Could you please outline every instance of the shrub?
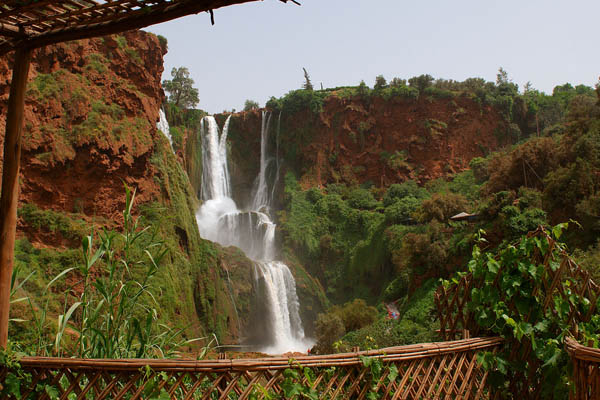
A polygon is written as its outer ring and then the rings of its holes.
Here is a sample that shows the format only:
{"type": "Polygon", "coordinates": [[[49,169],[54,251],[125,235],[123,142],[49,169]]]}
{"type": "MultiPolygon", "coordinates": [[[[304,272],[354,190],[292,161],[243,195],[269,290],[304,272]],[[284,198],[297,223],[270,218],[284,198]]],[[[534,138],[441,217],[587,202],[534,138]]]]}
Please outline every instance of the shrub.
{"type": "Polygon", "coordinates": [[[351,302],[347,302],[342,306],[333,306],[330,312],[339,315],[344,325],[345,331],[351,331],[359,329],[372,323],[376,319],[377,310],[373,307],[366,304],[365,300],[361,299],[355,299],[351,302]]]}
{"type": "Polygon", "coordinates": [[[417,89],[421,95],[425,90],[426,88],[430,87],[433,83],[434,79],[431,75],[425,74],[419,76],[410,78],[408,81],[410,87],[413,87],[417,89]]]}
{"type": "MultiPolygon", "coordinates": [[[[591,305],[591,300],[573,290],[579,278],[565,274],[552,275],[567,257],[566,246],[558,241],[567,224],[562,224],[553,228],[550,233],[539,230],[537,234],[524,236],[516,243],[507,243],[488,252],[483,252],[478,245],[474,247],[468,267],[475,281],[481,283],[472,289],[468,309],[472,311],[476,322],[486,333],[504,337],[505,345],[496,353],[487,352],[480,355],[479,360],[490,373],[490,381],[496,394],[504,398],[511,398],[514,393],[530,392],[531,387],[541,389],[541,398],[567,399],[569,392],[569,376],[570,362],[563,343],[564,338],[573,334],[573,330],[578,331],[584,342],[598,344],[599,320],[596,315],[588,322],[575,320],[576,327],[571,325],[572,310],[580,310],[585,316],[591,305]],[[530,355],[526,358],[522,357],[524,350],[530,355]],[[549,290],[548,282],[554,283],[549,290]]],[[[453,285],[449,282],[443,282],[446,287],[453,285]]]]}
{"type": "Polygon", "coordinates": [[[333,345],[335,341],[336,341],[344,335],[345,331],[343,322],[339,315],[332,313],[322,313],[317,316],[315,326],[316,344],[313,350],[318,354],[325,354],[334,352],[333,345]]]}
{"type": "Polygon", "coordinates": [[[415,181],[409,180],[400,184],[393,184],[389,186],[384,196],[383,201],[384,206],[388,206],[394,203],[397,199],[401,199],[405,197],[413,197],[417,199],[423,199],[427,197],[428,193],[426,189],[419,187],[415,181]]]}
{"type": "Polygon", "coordinates": [[[407,295],[409,287],[410,282],[410,278],[408,269],[402,269],[398,274],[396,278],[388,284],[383,292],[382,296],[384,301],[394,301],[399,299],[407,295]]]}
{"type": "Polygon", "coordinates": [[[355,299],[351,302],[348,302],[341,306],[334,306],[325,313],[319,314],[316,321],[315,328],[317,343],[315,347],[316,352],[321,354],[334,352],[333,344],[343,336],[347,332],[360,329],[373,323],[377,316],[377,311],[374,307],[368,306],[363,299],[355,299]]]}
{"type": "Polygon", "coordinates": [[[488,160],[484,158],[480,157],[475,157],[469,162],[469,166],[473,172],[475,178],[477,183],[482,183],[489,179],[488,166],[488,160]]]}
{"type": "Polygon", "coordinates": [[[468,204],[466,198],[460,194],[448,193],[436,193],[429,199],[423,201],[420,208],[415,213],[418,220],[422,223],[426,223],[436,219],[439,222],[447,222],[450,217],[465,210],[468,204]]]}
{"type": "Polygon", "coordinates": [[[374,90],[380,90],[385,88],[386,86],[387,88],[387,82],[383,75],[378,75],[375,80],[374,90]]]}
{"type": "Polygon", "coordinates": [[[389,206],[385,208],[385,214],[386,222],[390,224],[399,224],[406,223],[410,218],[412,214],[420,205],[421,201],[411,196],[396,199],[394,203],[389,206]]]}
{"type": "Polygon", "coordinates": [[[380,203],[375,199],[373,195],[368,189],[357,188],[352,190],[349,194],[348,200],[348,204],[352,207],[358,209],[366,209],[368,210],[376,208],[380,203]]]}
{"type": "Polygon", "coordinates": [[[515,237],[536,229],[538,226],[546,224],[546,214],[543,210],[536,208],[530,208],[521,213],[520,208],[510,205],[501,209],[500,216],[508,235],[515,237]]]}

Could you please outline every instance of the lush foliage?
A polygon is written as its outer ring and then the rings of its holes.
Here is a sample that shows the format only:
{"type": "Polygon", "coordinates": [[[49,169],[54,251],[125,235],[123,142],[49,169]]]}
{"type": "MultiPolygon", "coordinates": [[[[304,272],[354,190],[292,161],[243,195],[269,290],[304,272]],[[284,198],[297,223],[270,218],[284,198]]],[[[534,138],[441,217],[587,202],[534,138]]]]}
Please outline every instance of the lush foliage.
{"type": "MultiPolygon", "coordinates": [[[[94,233],[83,238],[82,247],[83,260],[75,267],[65,268],[48,283],[39,298],[45,302],[39,307],[35,306],[31,298],[26,297],[30,309],[30,319],[37,338],[34,350],[35,354],[75,355],[83,358],[165,357],[183,343],[177,337],[183,332],[158,323],[159,312],[151,290],[152,284],[166,250],[150,230],[139,226],[139,219],[131,216],[135,195],[126,188],[126,207],[123,213],[124,224],[121,232],[103,231],[99,234],[100,244],[94,244],[94,233]],[[53,340],[47,336],[50,297],[48,293],[55,282],[76,271],[81,279],[65,291],[65,300],[62,312],[58,317],[56,331],[49,335],[53,340]]],[[[33,272],[16,284],[16,278],[20,272],[19,263],[13,277],[13,291],[15,295],[32,276],[33,272]]]]}
{"type": "Polygon", "coordinates": [[[198,89],[193,87],[194,81],[189,75],[189,70],[185,67],[174,68],[171,71],[172,80],[164,80],[162,84],[164,89],[169,93],[169,102],[173,103],[176,107],[187,109],[195,108],[199,101],[198,94],[198,89]]]}
{"type": "MultiPolygon", "coordinates": [[[[468,307],[474,314],[476,321],[485,331],[504,337],[507,343],[499,353],[483,353],[480,360],[490,372],[490,382],[506,397],[539,381],[544,398],[567,398],[569,385],[568,378],[569,359],[562,342],[566,336],[574,334],[574,324],[586,342],[598,343],[600,327],[600,318],[593,316],[590,322],[577,321],[573,324],[571,310],[576,309],[585,316],[592,302],[576,290],[577,277],[563,276],[556,289],[549,289],[549,283],[554,281],[552,272],[557,272],[565,255],[565,245],[556,241],[568,224],[553,227],[550,237],[544,234],[525,236],[515,243],[505,244],[493,250],[485,252],[479,246],[486,241],[480,237],[480,243],[474,247],[468,267],[478,285],[472,289],[468,307]],[[514,355],[515,347],[520,345],[518,355],[514,355]],[[528,349],[532,349],[527,357],[522,356],[528,349]]],[[[453,283],[446,281],[447,286],[453,283]]]]}

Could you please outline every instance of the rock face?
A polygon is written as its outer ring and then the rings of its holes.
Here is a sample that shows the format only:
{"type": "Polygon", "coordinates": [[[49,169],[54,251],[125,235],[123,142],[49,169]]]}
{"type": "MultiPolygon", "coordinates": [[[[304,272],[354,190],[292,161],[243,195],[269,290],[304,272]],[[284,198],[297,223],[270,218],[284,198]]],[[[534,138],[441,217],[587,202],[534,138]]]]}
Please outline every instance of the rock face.
{"type": "MultiPolygon", "coordinates": [[[[150,160],[158,135],[155,126],[159,108],[164,96],[160,85],[163,51],[156,36],[133,30],[121,36],[64,43],[34,51],[25,106],[20,202],[35,202],[41,207],[115,218],[124,203],[122,182],[138,188],[139,199],[143,202],[160,196],[152,177],[156,172],[150,160]]],[[[9,89],[11,60],[0,58],[0,140],[2,144],[9,89]]]]}
{"type": "MultiPolygon", "coordinates": [[[[506,144],[498,140],[497,130],[505,129],[503,119],[497,111],[490,107],[483,107],[467,96],[458,96],[453,98],[385,99],[375,96],[366,101],[358,97],[342,98],[333,94],[326,98],[321,112],[315,113],[308,109],[300,109],[290,113],[282,112],[280,122],[279,147],[286,168],[295,171],[305,187],[326,185],[330,183],[361,184],[367,182],[379,187],[384,187],[410,179],[423,183],[429,180],[450,175],[467,169],[469,161],[474,157],[481,156],[506,144]]],[[[233,162],[232,173],[233,185],[248,190],[259,167],[253,154],[260,154],[260,129],[262,116],[260,110],[234,114],[230,127],[231,149],[233,162]]],[[[272,124],[274,130],[278,116],[274,116],[272,124]]]]}
{"type": "MultiPolygon", "coordinates": [[[[202,337],[216,332],[220,342],[235,342],[242,332],[248,314],[242,308],[250,303],[248,286],[252,278],[252,265],[244,257],[200,238],[195,217],[198,204],[193,188],[166,139],[156,128],[164,95],[161,86],[164,49],[156,36],[140,31],[133,31],[118,36],[64,43],[35,51],[27,90],[20,184],[19,219],[16,263],[23,262],[23,270],[36,272],[36,283],[24,285],[25,294],[36,300],[37,285],[44,285],[61,271],[78,265],[81,237],[100,227],[117,228],[122,224],[122,211],[125,204],[124,183],[138,191],[133,213],[143,217],[143,223],[156,226],[158,237],[169,251],[155,280],[155,294],[161,309],[160,320],[176,328],[184,328],[186,337],[202,337]]],[[[12,59],[0,59],[0,147],[3,143],[12,59]]],[[[78,286],[67,286],[80,280],[75,273],[69,273],[64,290],[77,295],[78,286]]],[[[52,316],[62,312],[61,293],[49,310],[52,316]]],[[[27,327],[15,326],[17,339],[20,332],[27,337],[27,327]]]]}

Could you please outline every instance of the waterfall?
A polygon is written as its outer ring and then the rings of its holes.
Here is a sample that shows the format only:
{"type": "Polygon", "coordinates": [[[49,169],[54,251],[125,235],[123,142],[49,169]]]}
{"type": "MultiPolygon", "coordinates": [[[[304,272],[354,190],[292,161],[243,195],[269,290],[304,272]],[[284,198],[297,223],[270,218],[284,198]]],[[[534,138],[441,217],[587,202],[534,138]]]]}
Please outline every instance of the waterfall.
{"type": "Polygon", "coordinates": [[[168,140],[172,148],[173,144],[171,135],[170,134],[170,127],[166,117],[166,115],[162,107],[159,111],[159,120],[157,123],[157,129],[161,131],[165,136],[168,140]]]}
{"type": "MultiPolygon", "coordinates": [[[[276,259],[275,236],[276,226],[269,215],[273,191],[269,187],[269,178],[273,173],[271,166],[274,160],[269,157],[269,132],[272,114],[264,112],[262,121],[260,170],[255,182],[255,186],[249,209],[239,210],[232,197],[227,161],[227,138],[229,123],[228,117],[221,133],[214,117],[205,117],[201,122],[202,154],[203,172],[201,190],[201,197],[204,203],[196,215],[201,236],[206,239],[217,242],[224,246],[237,246],[254,262],[254,284],[257,308],[253,314],[253,332],[247,332],[247,344],[254,346],[257,351],[273,354],[280,354],[291,351],[305,351],[315,343],[305,337],[299,313],[299,304],[295,281],[287,265],[276,259]]],[[[278,171],[279,162],[276,154],[275,163],[278,171]]],[[[274,172],[277,180],[279,171],[274,172]]]]}

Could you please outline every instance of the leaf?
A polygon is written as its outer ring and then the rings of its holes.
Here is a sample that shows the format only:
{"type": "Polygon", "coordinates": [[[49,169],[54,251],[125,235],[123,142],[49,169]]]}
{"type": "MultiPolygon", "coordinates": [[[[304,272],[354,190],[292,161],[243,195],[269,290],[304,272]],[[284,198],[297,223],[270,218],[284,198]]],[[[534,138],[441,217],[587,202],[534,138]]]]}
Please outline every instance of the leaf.
{"type": "Polygon", "coordinates": [[[539,332],[546,332],[549,326],[549,322],[546,320],[542,320],[535,324],[534,329],[539,332]]]}
{"type": "Polygon", "coordinates": [[[494,274],[497,274],[500,268],[500,264],[495,260],[496,259],[490,258],[487,262],[488,271],[494,274]]]}
{"type": "Polygon", "coordinates": [[[13,373],[11,372],[6,375],[4,382],[6,393],[10,394],[16,397],[16,398],[20,398],[21,394],[20,389],[21,379],[13,373]]]}
{"type": "Polygon", "coordinates": [[[398,375],[398,369],[396,365],[394,364],[393,364],[389,367],[388,382],[390,382],[390,383],[395,381],[398,375]]]}
{"type": "Polygon", "coordinates": [[[71,271],[75,269],[75,267],[72,267],[64,270],[53,278],[46,286],[46,289],[48,289],[59,279],[71,271]]]}

